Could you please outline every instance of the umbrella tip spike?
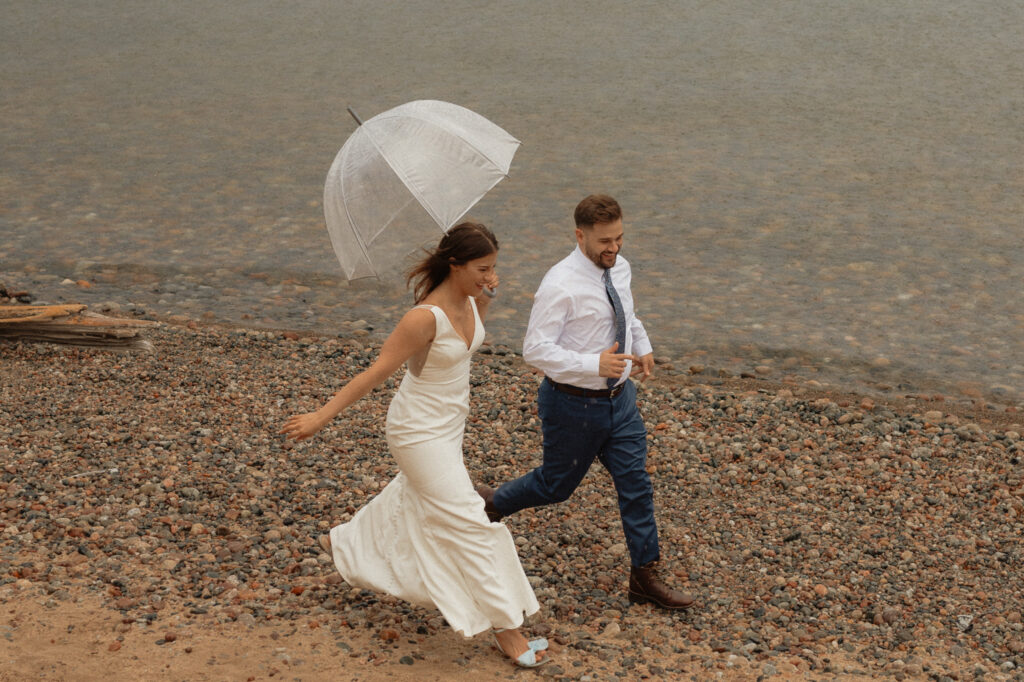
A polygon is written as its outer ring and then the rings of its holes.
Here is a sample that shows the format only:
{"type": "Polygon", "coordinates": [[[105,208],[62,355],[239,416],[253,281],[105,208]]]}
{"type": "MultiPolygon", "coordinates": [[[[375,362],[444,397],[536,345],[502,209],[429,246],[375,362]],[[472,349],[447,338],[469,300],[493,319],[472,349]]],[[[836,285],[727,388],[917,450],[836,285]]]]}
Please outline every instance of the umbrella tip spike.
{"type": "Polygon", "coordinates": [[[357,123],[360,127],[363,123],[361,119],[353,109],[352,107],[347,107],[347,110],[357,123]]]}

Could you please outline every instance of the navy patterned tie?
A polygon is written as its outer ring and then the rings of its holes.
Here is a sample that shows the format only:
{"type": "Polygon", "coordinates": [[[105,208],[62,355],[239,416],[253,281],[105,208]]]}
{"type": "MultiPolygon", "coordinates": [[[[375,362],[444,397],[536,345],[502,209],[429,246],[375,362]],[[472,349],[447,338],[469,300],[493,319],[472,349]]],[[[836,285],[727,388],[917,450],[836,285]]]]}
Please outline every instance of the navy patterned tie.
{"type": "MultiPolygon", "coordinates": [[[[605,269],[602,277],[607,295],[611,303],[613,309],[615,320],[615,338],[618,343],[617,353],[626,353],[626,335],[624,314],[620,298],[612,282],[609,269],[605,269]]],[[[619,380],[619,377],[609,377],[607,380],[607,386],[612,389],[619,380]]]]}

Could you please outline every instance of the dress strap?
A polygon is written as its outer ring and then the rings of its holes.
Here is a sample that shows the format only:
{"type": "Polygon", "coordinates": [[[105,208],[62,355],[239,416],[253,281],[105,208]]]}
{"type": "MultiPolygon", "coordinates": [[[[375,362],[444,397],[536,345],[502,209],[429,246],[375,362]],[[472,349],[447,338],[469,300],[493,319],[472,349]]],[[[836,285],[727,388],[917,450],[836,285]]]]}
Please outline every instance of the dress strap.
{"type": "Polygon", "coordinates": [[[420,304],[413,307],[412,309],[424,309],[428,310],[433,314],[436,324],[440,324],[442,319],[447,322],[447,316],[442,309],[438,306],[430,304],[420,304]]]}

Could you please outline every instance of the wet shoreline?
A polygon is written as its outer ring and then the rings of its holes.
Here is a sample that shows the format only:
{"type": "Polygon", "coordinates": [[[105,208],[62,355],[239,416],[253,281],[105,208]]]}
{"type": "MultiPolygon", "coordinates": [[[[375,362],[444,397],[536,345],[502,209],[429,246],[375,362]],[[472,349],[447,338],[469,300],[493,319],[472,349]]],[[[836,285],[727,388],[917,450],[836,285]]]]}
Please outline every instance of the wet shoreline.
{"type": "MultiPolygon", "coordinates": [[[[409,307],[409,295],[397,287],[383,288],[369,281],[347,284],[337,277],[300,272],[212,272],[198,267],[190,271],[169,267],[159,269],[119,265],[45,263],[33,274],[0,272],[0,280],[9,291],[26,290],[33,303],[85,303],[98,312],[119,316],[296,333],[330,338],[363,337],[380,342],[409,307]],[[47,267],[70,276],[46,274],[47,267]]],[[[1021,395],[1000,374],[978,375],[966,364],[957,368],[942,357],[916,363],[879,356],[845,355],[830,350],[734,341],[726,337],[702,338],[697,344],[674,338],[658,315],[647,316],[645,323],[655,343],[655,355],[664,372],[701,376],[709,380],[750,378],[775,381],[816,389],[837,390],[884,398],[919,397],[995,409],[1024,409],[1021,395]]],[[[488,344],[518,355],[531,295],[512,292],[506,284],[488,322],[488,344]]],[[[701,338],[701,330],[694,328],[693,337],[701,338]]]]}

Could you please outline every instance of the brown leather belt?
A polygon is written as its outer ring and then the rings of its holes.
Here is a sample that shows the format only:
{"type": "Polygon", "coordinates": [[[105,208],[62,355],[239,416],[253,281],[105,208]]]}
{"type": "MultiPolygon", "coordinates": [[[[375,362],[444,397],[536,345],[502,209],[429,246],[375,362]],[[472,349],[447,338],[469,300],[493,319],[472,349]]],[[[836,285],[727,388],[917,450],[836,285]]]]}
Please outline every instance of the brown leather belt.
{"type": "Polygon", "coordinates": [[[615,398],[623,389],[626,383],[624,382],[610,389],[586,389],[566,384],[559,383],[554,381],[548,377],[544,378],[558,391],[574,396],[588,398],[615,398]]]}

